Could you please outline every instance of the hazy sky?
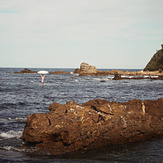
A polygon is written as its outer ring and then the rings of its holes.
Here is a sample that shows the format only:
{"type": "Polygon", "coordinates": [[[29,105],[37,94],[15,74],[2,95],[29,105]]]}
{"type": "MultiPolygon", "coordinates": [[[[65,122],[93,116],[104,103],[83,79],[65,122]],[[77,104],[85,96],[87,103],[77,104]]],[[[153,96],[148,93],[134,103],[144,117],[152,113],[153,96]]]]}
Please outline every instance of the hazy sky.
{"type": "Polygon", "coordinates": [[[81,62],[86,62],[99,68],[138,68],[143,69],[156,51],[161,48],[161,44],[163,44],[163,0],[0,0],[0,67],[48,67],[52,68],[61,67],[79,67],[81,62]]]}

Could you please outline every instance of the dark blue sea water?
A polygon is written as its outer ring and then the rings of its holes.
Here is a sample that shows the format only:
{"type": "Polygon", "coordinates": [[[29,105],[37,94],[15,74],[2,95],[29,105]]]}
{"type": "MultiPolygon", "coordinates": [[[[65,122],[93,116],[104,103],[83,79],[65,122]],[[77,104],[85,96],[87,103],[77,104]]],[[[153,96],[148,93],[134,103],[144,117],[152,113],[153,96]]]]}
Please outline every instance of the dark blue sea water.
{"type": "MultiPolygon", "coordinates": [[[[27,116],[33,113],[37,113],[48,112],[48,107],[53,101],[64,104],[68,101],[75,101],[81,104],[92,99],[105,99],[111,101],[123,102],[137,98],[143,100],[156,100],[159,98],[163,98],[163,80],[151,80],[147,79],[141,80],[122,80],[118,81],[112,80],[112,76],[96,77],[90,76],[84,77],[80,77],[74,74],[62,75],[47,75],[45,78],[45,84],[41,85],[41,77],[37,74],[15,74],[12,72],[23,70],[16,68],[0,68],[0,162],[39,162],[62,163],[76,163],[74,162],[99,163],[108,162],[113,163],[126,162],[161,163],[163,159],[163,139],[155,139],[148,141],[130,144],[121,146],[109,147],[104,149],[89,151],[82,153],[61,156],[59,157],[38,153],[36,148],[25,148],[21,139],[20,138],[22,134],[27,116]]],[[[41,70],[55,71],[57,70],[73,72],[75,69],[30,69],[38,71],[41,70]]]]}

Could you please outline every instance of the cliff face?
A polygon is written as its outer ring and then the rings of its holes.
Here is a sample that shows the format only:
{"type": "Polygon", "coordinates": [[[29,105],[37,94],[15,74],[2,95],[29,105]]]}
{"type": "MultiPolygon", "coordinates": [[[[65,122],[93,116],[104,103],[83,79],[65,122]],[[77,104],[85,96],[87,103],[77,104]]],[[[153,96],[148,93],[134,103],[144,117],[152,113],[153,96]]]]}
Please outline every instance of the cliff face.
{"type": "Polygon", "coordinates": [[[149,63],[148,63],[144,69],[144,71],[155,71],[160,69],[163,70],[163,48],[160,50],[156,52],[158,53],[154,54],[154,55],[151,59],[149,63]]]}

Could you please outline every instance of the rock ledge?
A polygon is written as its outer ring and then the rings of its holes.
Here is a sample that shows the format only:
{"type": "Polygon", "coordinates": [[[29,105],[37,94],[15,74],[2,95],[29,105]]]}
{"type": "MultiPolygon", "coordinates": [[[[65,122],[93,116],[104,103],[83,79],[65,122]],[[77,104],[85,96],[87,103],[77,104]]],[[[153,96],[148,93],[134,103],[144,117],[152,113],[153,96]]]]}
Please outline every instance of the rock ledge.
{"type": "Polygon", "coordinates": [[[39,113],[28,116],[24,130],[22,138],[25,142],[34,144],[42,151],[52,154],[59,154],[68,153],[80,150],[84,150],[93,149],[97,148],[104,147],[116,144],[122,144],[130,142],[140,141],[152,138],[152,137],[163,136],[163,99],[159,99],[156,101],[150,101],[132,100],[124,103],[112,102],[96,99],[98,100],[91,100],[79,106],[76,102],[69,101],[64,105],[56,103],[52,103],[49,107],[49,113],[39,113]]]}

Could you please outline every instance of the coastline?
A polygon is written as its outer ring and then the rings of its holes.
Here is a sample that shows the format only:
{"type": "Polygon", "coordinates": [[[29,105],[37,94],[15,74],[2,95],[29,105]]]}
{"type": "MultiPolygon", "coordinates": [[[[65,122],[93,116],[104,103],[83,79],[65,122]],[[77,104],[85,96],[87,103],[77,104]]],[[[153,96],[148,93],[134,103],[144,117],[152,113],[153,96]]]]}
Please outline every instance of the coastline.
{"type": "MultiPolygon", "coordinates": [[[[79,76],[105,76],[112,75],[115,77],[112,79],[117,80],[125,80],[130,79],[135,80],[146,79],[159,80],[163,80],[163,71],[157,70],[159,71],[142,71],[144,70],[138,71],[133,71],[115,70],[117,69],[111,70],[107,70],[99,71],[98,68],[96,73],[81,72],[79,68],[78,68],[74,70],[74,72],[63,71],[57,70],[53,72],[49,72],[50,75],[61,74],[77,74],[79,76]],[[118,77],[115,76],[119,75],[118,76],[118,77]]],[[[25,69],[18,72],[14,72],[14,74],[24,74],[28,73],[35,74],[37,73],[37,71],[33,71],[25,68],[25,69]]]]}

